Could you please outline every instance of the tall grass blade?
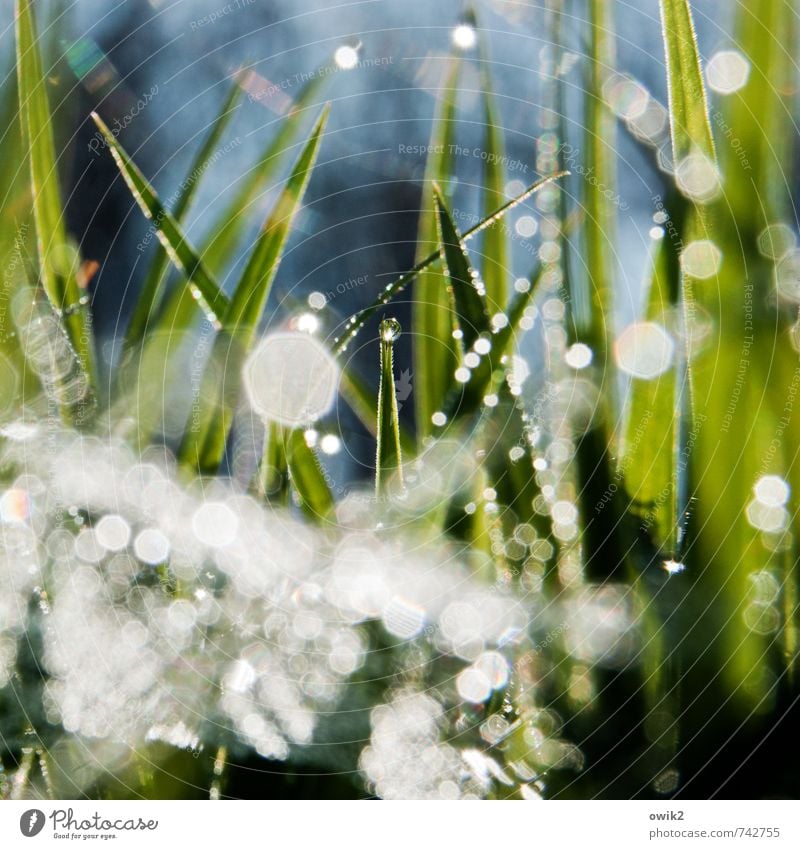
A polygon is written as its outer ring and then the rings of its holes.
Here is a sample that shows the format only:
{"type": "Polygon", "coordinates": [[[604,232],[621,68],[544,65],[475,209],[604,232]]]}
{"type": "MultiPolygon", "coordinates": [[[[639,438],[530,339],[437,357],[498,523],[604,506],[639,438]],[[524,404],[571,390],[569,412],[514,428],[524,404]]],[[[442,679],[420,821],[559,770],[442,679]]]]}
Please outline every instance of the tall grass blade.
{"type": "MultiPolygon", "coordinates": [[[[346,322],[343,332],[334,339],[333,350],[339,356],[346,352],[350,344],[370,319],[400,293],[424,271],[442,258],[438,248],[418,262],[415,266],[386,286],[378,298],[370,305],[354,315],[346,322]]],[[[461,236],[461,241],[465,243],[471,238],[497,223],[510,211],[527,200],[544,186],[566,175],[568,172],[562,171],[535,182],[519,195],[508,201],[492,213],[464,232],[461,236]]]]}
{"type": "MultiPolygon", "coordinates": [[[[182,223],[202,182],[201,178],[214,155],[221,138],[237,109],[242,90],[235,83],[225,99],[211,128],[192,161],[187,175],[179,187],[171,214],[178,223],[182,223]]],[[[149,323],[157,316],[164,293],[170,261],[168,254],[163,245],[159,242],[136,303],[126,334],[126,347],[132,347],[139,343],[149,323]]]]}
{"type": "Polygon", "coordinates": [[[173,264],[186,275],[191,293],[203,310],[206,318],[215,325],[219,323],[219,317],[225,314],[229,305],[228,299],[184,235],[178,222],[164,205],[150,185],[97,113],[91,114],[108,145],[116,164],[128,187],[147,219],[151,221],[158,237],[173,264]]]}
{"type": "Polygon", "coordinates": [[[325,78],[318,75],[305,84],[292,107],[266,148],[258,163],[249,171],[238,179],[240,185],[224,208],[219,218],[219,225],[208,238],[201,252],[203,260],[210,269],[221,275],[235,256],[249,225],[248,215],[267,187],[274,183],[276,175],[284,160],[284,155],[293,145],[295,139],[304,125],[304,115],[314,107],[313,101],[325,78]]]}
{"type": "Polygon", "coordinates": [[[196,433],[188,431],[178,458],[185,463],[197,464],[199,471],[209,473],[216,471],[223,457],[232,415],[240,392],[240,374],[244,358],[250,348],[270,292],[294,218],[301,204],[314,167],[329,111],[326,105],[320,116],[256,242],[245,269],[221,321],[221,330],[216,337],[212,354],[212,362],[219,363],[223,377],[221,386],[213,375],[208,379],[215,385],[209,386],[201,404],[201,424],[196,433]]]}
{"type": "MultiPolygon", "coordinates": [[[[505,154],[502,133],[502,125],[496,103],[490,70],[490,61],[481,42],[480,60],[482,65],[480,73],[485,133],[483,179],[483,203],[484,215],[490,216],[493,210],[502,204],[505,197],[505,154]]],[[[481,266],[489,311],[493,314],[504,310],[508,302],[508,281],[510,273],[507,231],[500,224],[488,227],[483,237],[481,266]]]]}
{"type": "Polygon", "coordinates": [[[470,351],[480,335],[489,331],[489,318],[486,307],[484,286],[477,272],[472,268],[470,260],[441,193],[434,185],[434,195],[437,217],[437,231],[441,248],[447,286],[452,295],[456,324],[461,333],[461,342],[465,351],[470,351]]]}
{"type": "MultiPolygon", "coordinates": [[[[448,294],[440,272],[426,264],[419,271],[415,286],[412,316],[414,331],[413,347],[415,380],[418,388],[415,394],[416,427],[418,440],[423,441],[433,429],[432,419],[449,387],[457,361],[456,346],[452,335],[453,327],[448,294]]],[[[441,106],[439,115],[435,118],[430,141],[430,151],[423,186],[417,244],[418,263],[438,241],[436,219],[433,204],[433,183],[438,183],[446,192],[454,171],[454,158],[451,153],[456,125],[456,101],[459,61],[453,57],[441,91],[441,106]]]]}
{"type": "Polygon", "coordinates": [[[59,256],[67,246],[64,212],[59,184],[52,121],[41,54],[31,0],[16,0],[16,14],[17,80],[22,128],[29,159],[34,218],[36,229],[38,259],[42,285],[55,310],[62,317],[68,338],[92,387],[96,381],[96,366],[88,294],[79,286],[74,265],[71,261],[66,263],[59,256]]]}
{"type": "MultiPolygon", "coordinates": [[[[585,97],[585,121],[586,173],[593,177],[583,181],[585,214],[584,228],[585,248],[585,262],[589,276],[591,312],[587,326],[579,327],[579,333],[593,350],[595,363],[603,376],[604,390],[613,399],[616,394],[615,380],[608,367],[608,354],[612,337],[615,311],[613,293],[613,285],[616,208],[613,197],[608,196],[616,187],[616,128],[615,119],[603,96],[603,84],[614,63],[613,23],[611,19],[612,5],[604,0],[589,0],[589,60],[587,64],[588,81],[585,97]]],[[[582,316],[576,314],[576,320],[581,323],[582,316]]]]}
{"type": "Polygon", "coordinates": [[[291,482],[296,492],[303,510],[313,519],[322,520],[329,516],[334,506],[334,498],[315,452],[306,444],[305,435],[301,429],[295,429],[286,434],[285,450],[291,482]]]}
{"type": "Polygon", "coordinates": [[[399,323],[392,318],[382,320],[380,327],[380,379],[378,399],[376,468],[375,477],[377,498],[383,498],[389,495],[392,490],[401,491],[403,484],[399,419],[394,377],[393,356],[394,344],[401,332],[399,323]]]}

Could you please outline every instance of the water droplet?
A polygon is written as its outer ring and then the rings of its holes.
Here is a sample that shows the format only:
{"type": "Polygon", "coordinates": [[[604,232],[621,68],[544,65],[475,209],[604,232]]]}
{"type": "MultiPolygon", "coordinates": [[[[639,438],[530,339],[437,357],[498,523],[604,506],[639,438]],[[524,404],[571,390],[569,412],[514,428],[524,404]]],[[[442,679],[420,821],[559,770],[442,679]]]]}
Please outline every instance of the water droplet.
{"type": "Polygon", "coordinates": [[[380,330],[381,338],[383,342],[394,343],[399,337],[401,333],[401,325],[396,319],[392,318],[382,320],[380,330]]]}

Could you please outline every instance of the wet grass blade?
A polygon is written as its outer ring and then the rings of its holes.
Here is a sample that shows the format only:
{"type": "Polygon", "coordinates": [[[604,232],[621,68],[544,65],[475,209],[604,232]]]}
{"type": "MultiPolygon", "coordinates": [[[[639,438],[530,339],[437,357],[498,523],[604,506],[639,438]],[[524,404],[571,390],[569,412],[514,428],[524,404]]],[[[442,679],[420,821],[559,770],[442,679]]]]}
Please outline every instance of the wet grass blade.
{"type": "Polygon", "coordinates": [[[512,352],[512,346],[521,321],[541,281],[541,272],[533,275],[531,284],[526,291],[518,293],[512,301],[506,314],[506,324],[494,331],[490,338],[491,348],[489,352],[481,357],[479,364],[471,370],[468,381],[452,390],[444,405],[445,424],[433,432],[439,436],[451,423],[477,413],[481,408],[484,398],[491,394],[496,394],[506,374],[506,359],[512,352]]]}
{"type": "MultiPolygon", "coordinates": [[[[182,223],[186,214],[192,203],[201,184],[201,179],[214,155],[221,138],[237,109],[242,89],[235,83],[225,99],[219,112],[191,164],[187,175],[179,188],[172,211],[173,216],[178,223],[182,223]]],[[[126,347],[132,347],[140,342],[148,325],[157,315],[163,296],[169,269],[170,259],[164,246],[159,242],[141,289],[126,333],[126,347]]]]}
{"type": "MultiPolygon", "coordinates": [[[[419,274],[441,259],[440,251],[437,249],[421,260],[411,269],[386,286],[376,301],[353,316],[348,320],[341,335],[334,339],[334,353],[340,355],[346,352],[350,344],[371,318],[412,282],[417,279],[419,274]]],[[[469,239],[482,232],[500,220],[511,210],[526,201],[544,186],[568,174],[568,172],[561,171],[536,182],[519,195],[504,204],[492,213],[464,232],[460,238],[465,244],[469,239]]]]}
{"type": "Polygon", "coordinates": [[[465,353],[470,351],[480,335],[489,332],[489,318],[486,307],[484,287],[476,271],[472,268],[469,257],[439,188],[434,183],[434,200],[436,209],[437,231],[441,248],[447,286],[452,294],[456,323],[462,334],[461,339],[465,353]]]}
{"type": "Polygon", "coordinates": [[[303,115],[313,108],[313,100],[320,90],[324,77],[315,77],[306,84],[275,135],[271,140],[258,163],[238,180],[240,185],[224,208],[219,218],[219,225],[203,246],[201,253],[204,263],[218,274],[222,274],[234,257],[249,225],[248,215],[264,191],[275,181],[276,175],[283,162],[285,153],[293,146],[295,139],[304,125],[303,115]]]}
{"type": "Polygon", "coordinates": [[[120,172],[143,213],[153,226],[172,263],[186,275],[192,295],[202,308],[206,316],[212,323],[217,324],[220,316],[225,314],[229,306],[228,299],[187,240],[174,216],[166,208],[153,189],[110,131],[98,114],[92,113],[93,118],[104,137],[120,172]]]}
{"type": "Polygon", "coordinates": [[[708,103],[689,0],[660,0],[662,27],[667,65],[668,97],[674,161],[679,162],[693,152],[698,151],[710,159],[715,160],[715,152],[709,117],[708,103]]]}
{"type": "Polygon", "coordinates": [[[29,159],[34,218],[37,238],[37,248],[42,286],[58,315],[62,317],[68,338],[91,385],[95,386],[96,372],[93,337],[87,295],[79,286],[74,265],[65,268],[63,260],[59,261],[58,253],[63,252],[67,244],[63,204],[59,184],[52,120],[32,3],[28,0],[16,0],[16,16],[17,80],[22,128],[29,159]]]}
{"type": "MultiPolygon", "coordinates": [[[[317,121],[275,205],[263,227],[227,310],[221,318],[221,330],[215,340],[211,361],[218,363],[224,376],[222,385],[209,386],[201,405],[201,425],[196,432],[188,432],[178,455],[182,462],[197,463],[200,472],[209,473],[216,471],[223,457],[234,408],[239,396],[241,371],[243,360],[250,348],[270,292],[294,218],[300,206],[313,170],[329,112],[327,105],[317,121]]],[[[216,377],[209,378],[216,384],[216,377]]]]}
{"type": "MultiPolygon", "coordinates": [[[[485,155],[483,177],[483,201],[484,215],[488,216],[502,203],[505,196],[505,156],[502,133],[502,125],[496,105],[489,65],[489,59],[482,48],[480,57],[481,63],[481,87],[483,102],[485,137],[485,155]]],[[[505,228],[497,224],[486,229],[483,239],[481,268],[486,292],[486,299],[490,313],[503,312],[508,302],[508,280],[510,275],[508,241],[505,228]]]]}
{"type": "Polygon", "coordinates": [[[589,53],[587,90],[585,96],[585,121],[586,172],[594,178],[583,180],[585,215],[584,224],[585,262],[589,277],[591,314],[588,318],[588,325],[580,326],[582,317],[577,313],[579,335],[594,351],[594,361],[607,384],[603,390],[612,398],[611,409],[615,407],[616,384],[608,365],[608,354],[613,333],[614,311],[613,282],[614,261],[613,252],[616,224],[616,207],[608,192],[614,192],[616,184],[616,126],[615,119],[603,97],[603,83],[614,63],[613,25],[611,19],[612,5],[605,0],[589,0],[589,53]]]}
{"type": "MultiPolygon", "coordinates": [[[[340,375],[339,392],[346,404],[355,414],[370,434],[376,437],[378,416],[375,391],[366,384],[351,368],[342,370],[340,375]]],[[[399,426],[401,448],[403,453],[411,455],[415,452],[416,443],[413,437],[400,422],[399,426]]]]}
{"type": "MultiPolygon", "coordinates": [[[[448,294],[440,271],[426,264],[421,267],[415,282],[412,316],[414,330],[413,349],[415,379],[418,389],[415,393],[415,411],[417,436],[420,443],[433,430],[432,415],[440,409],[441,401],[447,392],[458,359],[455,342],[452,336],[453,326],[448,294]]],[[[433,200],[433,183],[438,183],[446,192],[455,168],[453,156],[450,151],[453,144],[456,124],[456,100],[459,66],[458,59],[452,58],[441,92],[441,105],[438,116],[434,120],[430,143],[430,150],[424,178],[417,243],[417,259],[421,260],[438,241],[436,218],[433,200]]]]}
{"type": "Polygon", "coordinates": [[[299,498],[301,506],[310,517],[319,520],[328,517],[334,508],[334,499],[323,472],[318,458],[313,450],[307,445],[303,431],[299,429],[294,429],[286,435],[285,451],[292,484],[299,498]]]}
{"type": "MultiPolygon", "coordinates": [[[[622,476],[630,504],[629,510],[637,516],[664,558],[678,558],[679,517],[677,475],[679,456],[680,412],[676,369],[672,368],[652,380],[632,378],[624,433],[620,448],[620,458],[617,474],[622,476]]],[[[655,247],[645,320],[663,322],[675,308],[670,292],[670,278],[677,274],[670,266],[670,249],[663,241],[655,247]]]]}
{"type": "Polygon", "coordinates": [[[376,494],[378,498],[386,498],[393,489],[397,491],[402,490],[403,484],[399,418],[395,386],[393,359],[393,350],[394,344],[400,333],[400,325],[395,319],[389,318],[382,321],[380,327],[380,380],[378,396],[376,468],[375,472],[376,494]]]}

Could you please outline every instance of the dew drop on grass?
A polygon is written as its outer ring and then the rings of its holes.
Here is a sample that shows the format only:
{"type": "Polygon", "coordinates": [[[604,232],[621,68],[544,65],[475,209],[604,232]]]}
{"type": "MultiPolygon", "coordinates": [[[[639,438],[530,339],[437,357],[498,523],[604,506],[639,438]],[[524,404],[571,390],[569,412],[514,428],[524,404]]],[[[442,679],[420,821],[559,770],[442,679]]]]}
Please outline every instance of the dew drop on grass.
{"type": "Polygon", "coordinates": [[[392,318],[382,320],[380,328],[382,342],[393,343],[397,341],[401,334],[401,325],[396,319],[392,318]]]}
{"type": "Polygon", "coordinates": [[[244,385],[251,406],[256,413],[266,420],[293,427],[314,421],[326,413],[334,403],[339,374],[338,366],[329,351],[321,342],[306,334],[280,331],[266,335],[249,356],[244,368],[244,385]]]}
{"type": "Polygon", "coordinates": [[[633,377],[646,380],[653,379],[666,372],[672,364],[674,352],[674,342],[662,325],[654,322],[638,322],[628,326],[617,339],[614,347],[616,360],[619,368],[625,373],[633,377]]]}

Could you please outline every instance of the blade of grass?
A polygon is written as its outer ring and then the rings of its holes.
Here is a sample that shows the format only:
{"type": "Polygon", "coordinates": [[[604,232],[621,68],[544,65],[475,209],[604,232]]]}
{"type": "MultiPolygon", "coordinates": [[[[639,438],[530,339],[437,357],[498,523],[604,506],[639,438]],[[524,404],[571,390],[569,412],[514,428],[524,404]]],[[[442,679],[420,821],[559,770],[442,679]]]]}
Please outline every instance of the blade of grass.
{"type": "Polygon", "coordinates": [[[540,271],[533,276],[531,284],[526,291],[518,293],[511,303],[506,316],[506,324],[496,330],[490,338],[491,348],[489,352],[481,357],[479,364],[471,370],[468,381],[454,388],[445,402],[443,408],[445,423],[433,431],[438,436],[452,423],[478,412],[487,396],[497,393],[502,382],[506,377],[506,359],[512,352],[512,344],[526,310],[539,286],[542,276],[540,271]]]}
{"type": "Polygon", "coordinates": [[[285,451],[292,484],[299,498],[301,506],[310,518],[323,519],[330,515],[335,502],[316,453],[307,445],[303,431],[299,429],[294,429],[286,435],[285,451]]]}
{"type": "Polygon", "coordinates": [[[58,315],[62,317],[69,340],[92,387],[96,384],[96,370],[93,337],[87,294],[81,291],[74,267],[64,268],[57,255],[67,244],[63,206],[59,184],[52,121],[32,4],[29,0],[16,0],[17,80],[21,122],[28,153],[38,254],[42,286],[58,315]]]}
{"type": "Polygon", "coordinates": [[[187,276],[190,291],[212,324],[218,325],[220,316],[225,314],[229,306],[229,301],[186,238],[174,216],[169,212],[150,185],[97,113],[92,113],[92,117],[106,141],[119,170],[145,216],[149,220],[172,263],[187,276]]]}
{"type": "MultiPolygon", "coordinates": [[[[676,369],[670,369],[653,380],[632,379],[629,395],[624,437],[621,441],[617,476],[622,476],[627,494],[631,501],[629,510],[639,517],[657,548],[661,549],[665,558],[679,558],[679,522],[677,473],[679,458],[680,414],[676,369]]],[[[661,323],[674,307],[670,292],[670,280],[677,273],[670,266],[670,250],[663,241],[655,247],[645,319],[661,323]]]]}
{"type": "MultiPolygon", "coordinates": [[[[373,436],[377,436],[377,408],[375,399],[376,393],[366,385],[365,381],[355,373],[352,367],[342,370],[340,377],[339,393],[346,403],[366,428],[373,436]]],[[[414,453],[416,446],[415,439],[400,422],[400,441],[402,452],[410,455],[414,453]]]]}
{"type": "MultiPolygon", "coordinates": [[[[242,89],[235,83],[225,99],[205,139],[198,150],[192,162],[187,175],[179,187],[172,211],[173,216],[177,222],[182,223],[201,183],[201,177],[205,172],[224,132],[237,109],[242,89]]],[[[138,344],[144,335],[147,326],[157,314],[162,300],[170,261],[169,255],[163,245],[159,242],[136,303],[126,334],[126,347],[130,348],[138,344]]]]}
{"type": "Polygon", "coordinates": [[[609,194],[615,187],[616,130],[615,119],[603,97],[603,83],[614,64],[613,23],[611,19],[612,5],[604,0],[589,0],[589,51],[587,91],[585,98],[585,118],[586,174],[593,174],[592,179],[584,180],[584,203],[586,214],[584,222],[585,261],[589,276],[591,313],[586,324],[579,312],[575,315],[580,337],[593,349],[596,366],[608,385],[602,391],[611,398],[610,409],[615,410],[616,384],[607,363],[614,323],[613,260],[612,248],[616,221],[616,206],[609,194]]]}
{"type": "Polygon", "coordinates": [[[400,333],[400,325],[394,318],[382,320],[380,327],[380,380],[378,397],[376,467],[375,475],[376,495],[379,499],[387,497],[392,490],[401,491],[403,487],[399,418],[395,387],[393,360],[393,347],[400,333]]]}
{"type": "MultiPolygon", "coordinates": [[[[492,211],[502,204],[505,194],[505,155],[500,120],[495,100],[491,75],[489,69],[490,63],[482,38],[480,44],[480,73],[485,132],[483,178],[483,203],[484,215],[490,216],[492,211]]],[[[489,311],[493,314],[504,310],[508,302],[508,277],[510,273],[508,243],[506,229],[495,224],[485,231],[482,247],[482,272],[489,311]]]]}
{"type": "Polygon", "coordinates": [[[263,192],[274,180],[276,173],[282,162],[284,153],[293,146],[293,141],[303,125],[302,116],[313,107],[313,100],[322,85],[324,77],[313,77],[301,90],[294,105],[267,147],[258,163],[239,179],[241,185],[225,207],[220,217],[220,223],[203,247],[201,254],[207,266],[220,275],[227,268],[241,242],[248,224],[248,214],[263,192]]]}
{"type": "MultiPolygon", "coordinates": [[[[420,443],[429,435],[433,427],[432,416],[440,407],[441,401],[447,392],[458,359],[456,351],[448,294],[439,271],[424,265],[416,278],[412,312],[414,371],[417,387],[414,397],[417,437],[420,443]]],[[[421,260],[438,241],[436,219],[433,204],[433,183],[437,183],[446,190],[452,178],[455,166],[451,153],[456,125],[456,99],[459,65],[458,58],[452,58],[441,91],[441,105],[438,116],[434,120],[429,149],[433,152],[429,155],[424,178],[417,243],[417,260],[421,260]]]]}
{"type": "MultiPolygon", "coordinates": [[[[333,351],[337,356],[346,352],[350,344],[363,328],[368,320],[385,306],[423,271],[441,259],[441,252],[437,249],[420,261],[411,269],[386,286],[375,302],[352,316],[345,324],[343,332],[334,339],[333,351]]],[[[460,239],[465,243],[474,236],[482,232],[497,222],[511,210],[527,200],[544,186],[569,173],[562,171],[538,181],[530,186],[522,193],[506,203],[463,233],[460,239]]]]}
{"type": "MultiPolygon", "coordinates": [[[[470,351],[480,335],[489,331],[489,318],[486,307],[483,283],[471,265],[469,258],[438,186],[434,183],[433,191],[436,210],[437,230],[445,272],[445,278],[452,296],[455,309],[455,320],[462,334],[461,339],[465,351],[470,351]]],[[[447,389],[451,388],[449,380],[447,389]]]]}
{"type": "Polygon", "coordinates": [[[200,403],[200,427],[186,432],[179,454],[179,461],[195,465],[202,473],[214,473],[222,461],[233,412],[240,390],[240,374],[243,361],[251,345],[270,292],[294,218],[301,204],[314,167],[329,111],[327,105],[319,117],[274,207],[264,225],[228,307],[221,320],[222,327],[215,340],[212,361],[220,363],[223,373],[222,384],[209,386],[200,403]]]}

